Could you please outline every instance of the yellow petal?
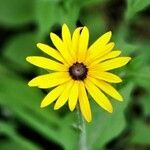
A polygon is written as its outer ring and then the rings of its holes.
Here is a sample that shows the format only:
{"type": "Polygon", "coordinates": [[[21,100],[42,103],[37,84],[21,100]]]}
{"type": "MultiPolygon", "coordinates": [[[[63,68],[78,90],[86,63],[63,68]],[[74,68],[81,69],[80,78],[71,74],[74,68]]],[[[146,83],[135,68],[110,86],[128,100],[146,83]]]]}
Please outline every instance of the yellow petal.
{"type": "Polygon", "coordinates": [[[67,25],[65,24],[63,24],[62,29],[62,36],[63,42],[64,42],[69,46],[71,46],[71,36],[70,31],[67,25]]]}
{"type": "Polygon", "coordinates": [[[106,93],[115,99],[119,101],[123,101],[123,99],[121,95],[119,93],[114,87],[107,83],[101,80],[94,79],[94,78],[89,77],[87,78],[91,81],[98,87],[106,93]]]}
{"type": "Polygon", "coordinates": [[[84,83],[82,82],[80,82],[79,87],[79,101],[80,107],[82,114],[83,115],[87,122],[91,122],[92,118],[91,115],[91,110],[88,98],[85,88],[84,83]]]}
{"type": "Polygon", "coordinates": [[[120,55],[121,53],[121,51],[119,50],[115,50],[107,54],[101,58],[100,57],[99,61],[103,61],[109,59],[114,58],[120,55]]]}
{"type": "Polygon", "coordinates": [[[74,81],[74,83],[70,91],[69,98],[68,102],[70,110],[73,111],[74,110],[77,103],[78,98],[79,94],[78,95],[79,89],[78,91],[79,87],[79,82],[78,81],[74,81]]]}
{"type": "Polygon", "coordinates": [[[68,50],[67,44],[65,43],[63,43],[63,42],[56,34],[52,33],[50,33],[50,36],[52,41],[54,45],[59,51],[62,55],[66,62],[71,65],[73,61],[73,60],[68,50]]]}
{"type": "Polygon", "coordinates": [[[59,52],[53,48],[45,44],[39,43],[38,42],[37,46],[40,50],[52,57],[63,63],[65,63],[64,59],[63,58],[59,52]]]}
{"type": "Polygon", "coordinates": [[[111,104],[107,97],[100,91],[101,90],[97,88],[90,80],[86,79],[85,81],[85,85],[90,95],[91,95],[98,105],[99,105],[104,109],[111,113],[113,112],[113,109],[111,104]]]}
{"type": "Polygon", "coordinates": [[[30,56],[26,58],[27,61],[36,66],[46,69],[57,71],[66,71],[69,69],[67,67],[62,64],[47,58],[39,56],[30,56]]]}
{"type": "Polygon", "coordinates": [[[47,106],[48,105],[49,105],[57,99],[61,94],[65,88],[66,84],[63,84],[55,88],[51,91],[49,93],[43,100],[40,107],[42,107],[42,108],[47,106]]]}
{"type": "Polygon", "coordinates": [[[73,80],[70,80],[66,85],[63,92],[58,99],[55,104],[54,109],[55,110],[56,110],[63,106],[67,101],[69,96],[70,90],[74,82],[73,80]]]}
{"type": "Polygon", "coordinates": [[[114,47],[116,45],[112,42],[106,45],[102,45],[101,47],[98,48],[100,49],[96,49],[92,51],[94,52],[92,53],[88,55],[87,55],[85,63],[87,64],[85,65],[90,65],[91,63],[99,58],[100,58],[111,51],[114,47]]]}
{"type": "Polygon", "coordinates": [[[79,44],[80,32],[82,28],[80,26],[78,29],[77,27],[73,33],[72,40],[72,44],[71,53],[75,63],[77,60],[77,53],[79,48],[79,44]]]}
{"type": "Polygon", "coordinates": [[[118,83],[122,82],[122,79],[116,75],[113,74],[108,72],[96,71],[89,71],[88,75],[94,78],[95,78],[109,82],[114,83],[118,83]]]}
{"type": "Polygon", "coordinates": [[[122,53],[120,52],[122,51],[116,50],[114,51],[113,51],[109,53],[108,53],[105,55],[97,59],[88,66],[88,68],[90,68],[105,60],[117,57],[118,56],[122,53]]]}
{"type": "Polygon", "coordinates": [[[110,31],[106,33],[101,36],[90,46],[88,50],[88,54],[92,54],[91,53],[95,52],[95,50],[99,50],[105,45],[109,42],[112,35],[112,32],[110,31]]]}
{"type": "Polygon", "coordinates": [[[39,76],[32,79],[28,84],[28,85],[32,87],[37,86],[40,88],[50,88],[58,85],[68,81],[71,79],[68,73],[66,72],[53,72],[55,73],[50,73],[48,74],[39,76]]]}
{"type": "Polygon", "coordinates": [[[115,58],[101,63],[95,66],[94,65],[95,69],[101,69],[106,71],[118,68],[123,66],[127,64],[131,59],[130,57],[117,57],[119,58],[115,58]]]}
{"type": "Polygon", "coordinates": [[[61,54],[63,50],[63,43],[61,39],[54,33],[50,33],[50,37],[54,45],[60,52],[61,54]]]}
{"type": "Polygon", "coordinates": [[[88,46],[89,38],[89,31],[87,27],[84,27],[82,31],[79,39],[79,43],[78,56],[78,62],[83,62],[85,59],[86,54],[88,46]]]}

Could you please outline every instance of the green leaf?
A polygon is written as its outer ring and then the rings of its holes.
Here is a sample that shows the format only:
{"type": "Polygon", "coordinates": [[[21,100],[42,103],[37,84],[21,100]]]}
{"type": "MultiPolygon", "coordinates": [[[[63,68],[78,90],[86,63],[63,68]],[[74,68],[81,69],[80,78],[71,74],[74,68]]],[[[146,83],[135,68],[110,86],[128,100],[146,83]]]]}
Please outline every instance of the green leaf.
{"type": "Polygon", "coordinates": [[[72,115],[70,113],[63,118],[59,116],[58,115],[56,110],[55,112],[52,108],[42,109],[39,107],[42,99],[43,95],[39,90],[32,88],[28,87],[27,82],[18,76],[14,74],[13,74],[8,70],[2,66],[0,66],[0,72],[1,70],[0,79],[0,104],[4,106],[10,110],[8,111],[11,111],[13,115],[21,121],[26,124],[34,130],[38,132],[48,139],[53,141],[57,143],[63,147],[67,150],[73,149],[77,140],[77,136],[75,131],[74,130],[71,125],[72,125],[74,121],[72,115]]]}
{"type": "MultiPolygon", "coordinates": [[[[33,143],[17,134],[17,133],[14,128],[11,124],[8,124],[4,122],[0,122],[0,133],[1,133],[7,136],[15,143],[17,144],[12,146],[16,146],[15,149],[19,147],[18,146],[22,149],[24,150],[26,149],[30,149],[35,150],[39,149],[37,145],[33,144],[33,143]]],[[[5,146],[0,144],[0,149],[1,148],[2,148],[1,146],[5,146]]]]}
{"type": "Polygon", "coordinates": [[[34,17],[35,19],[34,15],[35,16],[34,10],[35,0],[12,0],[14,1],[10,0],[3,0],[5,1],[1,1],[0,10],[0,23],[6,26],[15,26],[24,25],[30,22],[35,20],[34,17]]]}
{"type": "Polygon", "coordinates": [[[150,72],[150,68],[148,64],[148,61],[146,57],[147,57],[148,53],[147,54],[144,50],[143,53],[140,54],[139,52],[139,56],[137,56],[134,58],[133,59],[130,64],[130,66],[128,74],[136,84],[145,88],[149,89],[150,87],[150,75],[149,77],[150,72]]]}
{"type": "MultiPolygon", "coordinates": [[[[95,5],[98,4],[104,3],[104,0],[81,0],[83,1],[78,0],[78,4],[82,7],[95,5]]],[[[107,0],[105,0],[105,1],[106,1],[107,0]]]]}
{"type": "Polygon", "coordinates": [[[131,139],[131,143],[138,144],[149,145],[150,143],[149,136],[150,138],[150,129],[149,125],[144,123],[145,122],[139,121],[135,121],[133,125],[133,130],[131,139]]]}
{"type": "Polygon", "coordinates": [[[4,48],[3,56],[7,58],[9,60],[8,62],[6,61],[4,62],[8,65],[11,65],[18,70],[18,69],[24,71],[30,70],[32,66],[28,63],[27,63],[25,59],[26,57],[31,55],[38,54],[38,49],[37,51],[36,46],[37,40],[36,42],[36,37],[35,33],[27,33],[19,35],[18,35],[12,38],[7,41],[7,45],[4,48]]]}
{"type": "Polygon", "coordinates": [[[149,58],[150,56],[149,49],[150,47],[145,43],[141,43],[138,47],[134,54],[135,55],[132,59],[130,63],[128,74],[131,78],[131,80],[132,80],[139,86],[141,86],[149,90],[150,86],[150,75],[149,77],[150,72],[150,68],[149,66],[150,62],[149,58]]]}
{"type": "Polygon", "coordinates": [[[139,45],[128,42],[127,41],[126,37],[128,33],[127,27],[124,25],[122,26],[121,24],[120,28],[119,26],[116,32],[114,32],[112,39],[113,37],[113,41],[115,41],[116,46],[115,46],[116,48],[121,50],[123,55],[130,55],[136,51],[139,47],[139,45]]]}
{"type": "Polygon", "coordinates": [[[9,139],[9,140],[6,141],[5,139],[5,141],[1,140],[0,145],[0,149],[3,150],[10,150],[10,148],[13,150],[15,150],[17,147],[17,149],[26,150],[27,148],[28,147],[23,147],[25,146],[19,144],[19,143],[14,142],[14,141],[9,139]]]}
{"type": "Polygon", "coordinates": [[[124,98],[124,101],[121,103],[117,102],[113,103],[114,111],[112,114],[110,114],[106,112],[103,111],[102,108],[97,107],[93,106],[94,108],[93,119],[92,123],[87,126],[88,144],[89,150],[96,150],[103,149],[104,145],[112,139],[118,136],[123,130],[126,126],[126,122],[125,120],[124,113],[125,109],[130,101],[130,94],[133,88],[133,83],[130,83],[123,88],[122,88],[120,92],[121,92],[124,98]]]}
{"type": "Polygon", "coordinates": [[[79,8],[78,6],[73,4],[73,5],[70,6],[70,2],[68,8],[66,9],[64,5],[60,5],[59,1],[54,1],[46,0],[48,1],[38,0],[36,6],[36,19],[38,24],[39,30],[39,36],[42,37],[51,31],[52,27],[56,25],[61,26],[62,26],[63,23],[65,23],[72,29],[73,29],[77,20],[79,13],[79,8]]]}
{"type": "Polygon", "coordinates": [[[84,13],[83,11],[83,15],[85,12],[86,14],[81,16],[80,19],[83,25],[87,26],[89,29],[90,33],[93,33],[91,34],[90,35],[90,39],[92,42],[97,39],[94,38],[97,37],[97,38],[104,33],[105,27],[105,22],[103,16],[99,13],[101,12],[97,12],[91,13],[91,12],[90,8],[89,10],[87,9],[84,13]]]}
{"type": "Polygon", "coordinates": [[[141,69],[133,73],[135,80],[136,83],[143,87],[145,87],[149,89],[150,87],[150,81],[149,83],[150,79],[150,75],[149,77],[150,71],[150,67],[148,66],[143,66],[141,69]]]}
{"type": "Polygon", "coordinates": [[[139,102],[141,105],[143,109],[144,115],[146,117],[150,116],[149,102],[150,92],[150,91],[147,91],[147,93],[141,97],[139,102]]]}
{"type": "Polygon", "coordinates": [[[128,20],[135,16],[136,14],[144,9],[149,6],[150,6],[150,1],[148,0],[141,0],[143,1],[139,0],[127,0],[127,10],[125,16],[126,14],[126,19],[128,20]]]}
{"type": "Polygon", "coordinates": [[[52,29],[50,28],[57,23],[57,19],[56,14],[58,13],[54,12],[57,10],[57,6],[58,2],[57,1],[43,0],[45,1],[41,0],[37,0],[36,5],[36,19],[38,24],[39,30],[40,33],[38,34],[44,35],[48,33],[50,33],[48,32],[52,29]]]}

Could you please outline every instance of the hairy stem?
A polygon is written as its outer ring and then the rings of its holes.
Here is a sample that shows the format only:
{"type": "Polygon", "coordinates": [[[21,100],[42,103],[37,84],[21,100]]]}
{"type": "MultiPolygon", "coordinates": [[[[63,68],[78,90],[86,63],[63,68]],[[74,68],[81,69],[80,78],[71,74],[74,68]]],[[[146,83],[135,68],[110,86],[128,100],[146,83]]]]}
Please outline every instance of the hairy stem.
{"type": "Polygon", "coordinates": [[[78,105],[77,110],[78,121],[79,135],[79,150],[89,150],[87,148],[86,133],[86,128],[85,121],[80,110],[79,106],[78,105]]]}

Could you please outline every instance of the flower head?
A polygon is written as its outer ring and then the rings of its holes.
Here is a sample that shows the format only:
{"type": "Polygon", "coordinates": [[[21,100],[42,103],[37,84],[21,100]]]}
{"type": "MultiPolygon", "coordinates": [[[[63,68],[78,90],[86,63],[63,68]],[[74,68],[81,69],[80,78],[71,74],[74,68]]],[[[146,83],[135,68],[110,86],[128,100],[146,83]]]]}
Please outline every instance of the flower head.
{"type": "Polygon", "coordinates": [[[112,113],[113,109],[109,99],[104,95],[107,94],[117,100],[122,101],[123,99],[119,92],[109,83],[119,83],[122,81],[120,77],[116,75],[109,72],[109,71],[123,66],[128,63],[131,58],[119,56],[122,52],[119,50],[113,50],[115,44],[113,42],[109,42],[111,38],[112,33],[108,32],[101,36],[90,46],[88,46],[89,38],[89,31],[87,27],[80,27],[75,29],[72,36],[66,24],[62,25],[62,39],[55,34],[50,32],[50,37],[56,49],[42,43],[38,43],[37,46],[40,50],[44,52],[50,56],[50,58],[47,58],[39,56],[30,56],[25,59],[33,65],[52,71],[34,78],[27,84],[32,87],[36,86],[44,89],[49,88],[53,88],[42,101],[41,107],[44,107],[56,101],[54,108],[55,110],[61,108],[68,100],[68,104],[71,111],[73,111],[78,102],[82,113],[85,119],[89,122],[91,121],[91,110],[88,98],[87,93],[89,93],[95,102],[108,112],[112,113]]]}

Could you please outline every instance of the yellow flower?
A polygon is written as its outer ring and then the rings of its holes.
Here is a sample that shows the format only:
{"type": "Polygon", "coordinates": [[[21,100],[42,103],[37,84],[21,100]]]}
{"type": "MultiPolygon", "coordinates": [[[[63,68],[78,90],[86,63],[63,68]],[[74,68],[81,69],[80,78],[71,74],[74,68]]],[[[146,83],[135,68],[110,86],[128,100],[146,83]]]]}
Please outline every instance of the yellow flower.
{"type": "Polygon", "coordinates": [[[113,112],[112,106],[109,100],[103,92],[109,95],[115,99],[119,101],[123,100],[122,96],[118,93],[116,89],[108,83],[118,83],[122,82],[121,78],[118,76],[107,71],[109,71],[121,67],[128,63],[131,58],[119,56],[122,52],[120,50],[116,49],[112,51],[115,45],[113,42],[109,42],[112,34],[111,32],[108,32],[98,38],[92,45],[88,47],[89,37],[89,31],[87,27],[80,27],[75,29],[72,36],[66,24],[62,25],[62,40],[55,34],[50,32],[50,37],[56,49],[42,43],[38,43],[37,46],[40,50],[51,56],[51,58],[47,58],[39,56],[30,56],[25,59],[33,65],[52,71],[44,75],[41,75],[31,80],[28,84],[31,87],[37,86],[37,87],[45,89],[48,88],[53,88],[43,100],[40,107],[44,107],[55,101],[54,109],[56,110],[63,106],[68,100],[69,110],[73,111],[79,102],[80,109],[83,115],[87,122],[90,122],[92,118],[91,115],[91,110],[87,94],[88,93],[92,96],[96,103],[102,107],[102,108],[111,113],[113,112]]]}

